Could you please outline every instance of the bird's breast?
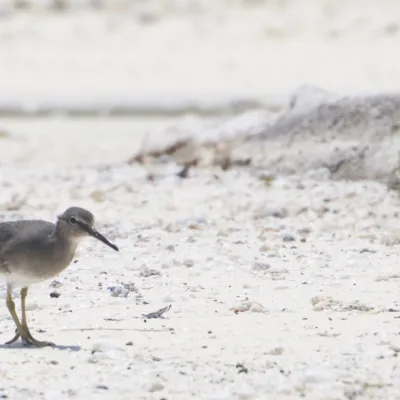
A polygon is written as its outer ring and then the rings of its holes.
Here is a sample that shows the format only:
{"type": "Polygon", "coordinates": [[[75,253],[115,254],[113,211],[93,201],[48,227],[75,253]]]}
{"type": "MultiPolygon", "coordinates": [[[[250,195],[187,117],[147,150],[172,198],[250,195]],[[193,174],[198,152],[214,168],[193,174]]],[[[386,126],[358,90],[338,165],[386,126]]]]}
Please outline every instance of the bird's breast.
{"type": "Polygon", "coordinates": [[[70,265],[73,259],[77,247],[77,243],[68,241],[58,240],[49,240],[41,242],[29,242],[21,243],[21,248],[17,245],[12,247],[10,250],[3,253],[2,269],[0,267],[0,273],[8,283],[19,285],[28,285],[49,279],[57,275],[70,265]]]}

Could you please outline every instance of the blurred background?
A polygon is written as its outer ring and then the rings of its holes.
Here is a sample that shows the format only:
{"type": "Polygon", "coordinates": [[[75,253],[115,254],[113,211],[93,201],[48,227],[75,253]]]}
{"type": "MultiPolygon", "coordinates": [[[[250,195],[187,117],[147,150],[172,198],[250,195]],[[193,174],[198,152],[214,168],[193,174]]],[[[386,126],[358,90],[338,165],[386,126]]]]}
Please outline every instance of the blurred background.
{"type": "Polygon", "coordinates": [[[190,125],[202,124],[205,119],[219,118],[255,110],[278,111],[286,105],[291,94],[301,85],[312,85],[340,94],[388,92],[398,91],[400,87],[400,3],[395,0],[0,0],[0,134],[3,139],[0,144],[0,162],[44,161],[42,149],[46,148],[45,161],[96,162],[107,157],[111,161],[124,160],[135,152],[146,134],[153,132],[160,137],[169,128],[183,122],[190,125]],[[88,152],[86,147],[97,138],[96,152],[88,152]],[[6,136],[19,139],[5,141],[6,136]]]}

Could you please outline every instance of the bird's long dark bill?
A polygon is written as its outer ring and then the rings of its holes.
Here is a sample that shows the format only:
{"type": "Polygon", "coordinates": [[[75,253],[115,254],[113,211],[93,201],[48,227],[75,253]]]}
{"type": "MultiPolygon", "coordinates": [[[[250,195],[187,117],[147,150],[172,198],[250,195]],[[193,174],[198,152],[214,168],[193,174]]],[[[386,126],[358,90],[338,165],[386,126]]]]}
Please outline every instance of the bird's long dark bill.
{"type": "Polygon", "coordinates": [[[81,221],[77,221],[80,226],[90,235],[95,238],[107,245],[116,251],[119,251],[118,247],[112,243],[101,234],[92,226],[81,221]]]}

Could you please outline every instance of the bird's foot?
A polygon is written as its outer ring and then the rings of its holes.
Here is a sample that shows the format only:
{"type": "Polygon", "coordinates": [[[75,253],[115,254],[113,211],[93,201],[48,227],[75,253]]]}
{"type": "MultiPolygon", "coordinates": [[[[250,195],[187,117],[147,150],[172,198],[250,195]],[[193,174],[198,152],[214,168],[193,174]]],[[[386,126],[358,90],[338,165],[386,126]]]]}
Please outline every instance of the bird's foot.
{"type": "Polygon", "coordinates": [[[18,329],[16,329],[15,334],[15,336],[10,340],[5,343],[5,345],[9,345],[15,343],[20,337],[20,333],[19,335],[18,329]]]}
{"type": "Polygon", "coordinates": [[[15,342],[21,337],[21,339],[24,345],[29,345],[37,347],[44,347],[49,346],[54,347],[55,345],[54,343],[46,341],[40,341],[34,338],[31,334],[27,326],[22,326],[20,331],[16,330],[16,334],[15,335],[10,341],[6,342],[7,345],[11,344],[15,342]]]}

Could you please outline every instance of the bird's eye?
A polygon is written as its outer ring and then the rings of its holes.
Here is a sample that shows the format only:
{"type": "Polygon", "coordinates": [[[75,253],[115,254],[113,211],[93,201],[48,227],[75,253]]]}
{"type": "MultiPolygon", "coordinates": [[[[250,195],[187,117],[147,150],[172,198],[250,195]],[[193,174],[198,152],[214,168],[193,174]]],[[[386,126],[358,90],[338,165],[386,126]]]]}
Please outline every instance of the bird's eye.
{"type": "Polygon", "coordinates": [[[76,224],[77,222],[76,218],[74,217],[70,217],[69,222],[72,224],[76,224]]]}

